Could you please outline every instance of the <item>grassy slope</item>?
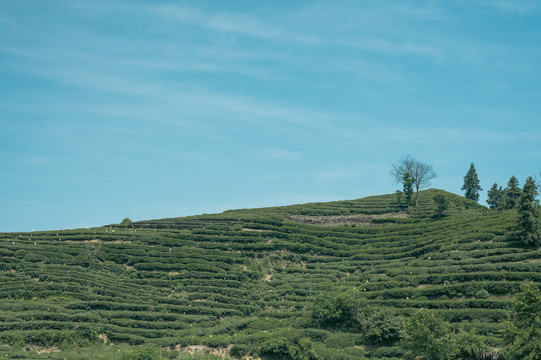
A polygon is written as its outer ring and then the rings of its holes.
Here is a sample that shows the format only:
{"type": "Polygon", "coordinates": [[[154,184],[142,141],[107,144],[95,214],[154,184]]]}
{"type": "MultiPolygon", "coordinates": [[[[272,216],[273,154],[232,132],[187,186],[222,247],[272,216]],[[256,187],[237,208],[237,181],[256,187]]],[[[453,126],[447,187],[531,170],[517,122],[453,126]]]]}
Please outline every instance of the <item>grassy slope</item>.
{"type": "MultiPolygon", "coordinates": [[[[392,224],[369,226],[318,226],[296,223],[284,219],[293,215],[336,215],[379,214],[400,211],[394,195],[376,196],[355,200],[233,211],[218,214],[137,222],[128,228],[107,227],[46,232],[0,234],[0,277],[2,285],[0,308],[0,343],[11,344],[0,349],[0,355],[36,358],[36,352],[20,350],[27,344],[65,349],[94,346],[106,337],[109,342],[166,346],[201,344],[219,348],[234,344],[252,346],[268,338],[301,334],[324,347],[332,331],[320,329],[311,320],[307,305],[314,296],[324,291],[354,289],[372,305],[394,308],[405,315],[420,307],[434,309],[455,327],[476,328],[490,337],[494,345],[498,346],[500,321],[507,316],[511,296],[525,280],[541,281],[541,252],[512,241],[510,235],[517,214],[513,211],[490,211],[457,195],[446,193],[452,204],[445,218],[433,218],[432,195],[440,190],[421,191],[420,207],[408,219],[394,219],[392,224]],[[487,299],[475,299],[482,288],[491,294],[487,299]]],[[[370,350],[368,354],[380,358],[399,356],[399,350],[391,345],[370,350]]],[[[64,358],[67,352],[40,354],[38,358],[64,358]]]]}

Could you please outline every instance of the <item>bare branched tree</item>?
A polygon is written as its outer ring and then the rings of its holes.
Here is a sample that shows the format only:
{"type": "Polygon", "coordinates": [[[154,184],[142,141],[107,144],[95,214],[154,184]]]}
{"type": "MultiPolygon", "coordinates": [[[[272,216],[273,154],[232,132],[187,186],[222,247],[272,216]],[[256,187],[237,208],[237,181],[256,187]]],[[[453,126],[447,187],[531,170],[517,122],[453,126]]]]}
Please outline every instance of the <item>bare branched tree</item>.
{"type": "Polygon", "coordinates": [[[409,173],[413,180],[413,183],[416,190],[415,203],[416,207],[418,203],[418,194],[420,189],[430,186],[431,184],[430,180],[436,177],[436,173],[434,171],[432,166],[418,161],[417,162],[416,158],[410,155],[406,155],[396,164],[392,165],[391,175],[395,183],[402,183],[405,173],[409,173]]]}

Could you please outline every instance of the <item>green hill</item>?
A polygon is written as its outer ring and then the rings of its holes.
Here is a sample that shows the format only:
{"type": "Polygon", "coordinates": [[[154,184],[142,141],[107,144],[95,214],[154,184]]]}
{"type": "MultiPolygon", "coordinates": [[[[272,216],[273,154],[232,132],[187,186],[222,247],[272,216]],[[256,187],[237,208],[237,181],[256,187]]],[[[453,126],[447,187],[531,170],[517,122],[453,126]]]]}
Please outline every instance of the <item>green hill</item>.
{"type": "MultiPolygon", "coordinates": [[[[541,281],[541,251],[526,247],[514,239],[516,211],[492,211],[460,196],[431,189],[420,192],[420,206],[407,212],[394,195],[372,196],[363,199],[256,209],[234,210],[216,214],[135,222],[127,226],[112,225],[96,228],[41,232],[0,234],[0,275],[2,287],[0,313],[0,356],[8,358],[112,358],[147,351],[133,345],[155,345],[156,355],[161,349],[204,350],[227,356],[264,355],[286,358],[289,350],[323,359],[402,358],[402,351],[395,338],[378,335],[376,314],[382,314],[388,323],[407,316],[419,308],[433,309],[436,314],[450,323],[451,329],[478,333],[491,348],[502,347],[501,322],[507,318],[513,295],[524,281],[541,281]],[[438,192],[445,194],[451,204],[444,217],[435,217],[432,196],[438,192]],[[324,314],[328,309],[342,311],[336,300],[344,299],[358,307],[354,313],[324,314]]],[[[163,358],[176,358],[180,354],[175,351],[162,351],[163,358]]]]}

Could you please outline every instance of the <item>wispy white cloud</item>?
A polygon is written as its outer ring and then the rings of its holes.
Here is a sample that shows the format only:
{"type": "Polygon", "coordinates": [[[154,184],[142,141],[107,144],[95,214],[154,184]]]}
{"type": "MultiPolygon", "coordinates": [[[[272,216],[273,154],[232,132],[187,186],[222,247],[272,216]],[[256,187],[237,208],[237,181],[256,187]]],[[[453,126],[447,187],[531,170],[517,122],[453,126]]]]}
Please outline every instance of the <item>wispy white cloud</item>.
{"type": "Polygon", "coordinates": [[[6,198],[2,197],[0,200],[0,204],[5,205],[1,207],[8,213],[13,210],[14,207],[31,208],[36,208],[42,210],[46,209],[49,210],[57,209],[60,207],[50,202],[41,202],[28,200],[24,200],[15,198],[6,198]]]}
{"type": "Polygon", "coordinates": [[[162,16],[179,22],[196,25],[214,31],[226,33],[232,33],[268,40],[275,40],[304,43],[315,43],[316,39],[311,36],[307,36],[288,32],[272,25],[265,25],[258,19],[252,16],[240,13],[229,13],[223,12],[206,14],[197,9],[186,6],[182,7],[171,5],[160,5],[154,8],[154,11],[162,16]]]}
{"type": "Polygon", "coordinates": [[[530,14],[537,13],[541,10],[541,4],[536,0],[484,0],[480,2],[481,6],[495,10],[503,13],[515,15],[526,15],[530,14]]]}
{"type": "Polygon", "coordinates": [[[329,37],[322,33],[306,35],[293,28],[285,29],[276,24],[263,24],[261,20],[245,14],[226,13],[206,14],[197,9],[189,7],[180,7],[172,5],[160,5],[153,10],[162,16],[179,22],[198,26],[218,32],[238,34],[266,40],[273,40],[290,43],[296,43],[318,47],[326,47],[337,46],[397,54],[410,54],[439,57],[443,56],[443,50],[435,44],[395,41],[372,35],[368,35],[353,37],[329,37]]]}
{"type": "Polygon", "coordinates": [[[392,54],[407,54],[427,56],[440,58],[444,56],[445,50],[441,47],[433,44],[410,42],[412,41],[395,41],[373,36],[370,37],[366,36],[357,36],[357,37],[344,40],[337,40],[338,44],[364,50],[369,50],[382,52],[392,54]]]}
{"type": "MultiPolygon", "coordinates": [[[[528,143],[535,142],[541,142],[541,131],[537,129],[533,129],[530,131],[518,130],[510,131],[506,126],[496,125],[492,128],[478,125],[466,127],[428,126],[418,127],[411,127],[405,128],[395,127],[387,129],[379,129],[372,132],[373,136],[379,136],[387,141],[395,143],[437,146],[437,144],[460,143],[472,143],[477,142],[480,144],[492,143],[497,144],[506,144],[519,143],[526,140],[528,143]]],[[[520,123],[524,119],[514,120],[520,123]]],[[[485,145],[479,145],[480,147],[485,145]]]]}
{"type": "Polygon", "coordinates": [[[260,157],[265,158],[271,159],[286,160],[296,160],[301,159],[303,158],[303,154],[301,152],[295,151],[279,148],[270,148],[272,149],[267,149],[263,150],[260,154],[260,157]]]}
{"type": "Polygon", "coordinates": [[[398,127],[392,127],[388,128],[381,128],[376,132],[383,138],[384,138],[391,143],[397,143],[395,142],[414,144],[430,144],[432,137],[433,133],[424,128],[398,127]]]}
{"type": "Polygon", "coordinates": [[[35,154],[31,154],[33,155],[27,155],[23,156],[21,160],[25,163],[31,165],[48,165],[59,162],[61,158],[50,156],[35,154]]]}
{"type": "Polygon", "coordinates": [[[185,85],[160,83],[115,72],[114,73],[98,68],[79,69],[76,67],[52,68],[46,64],[23,69],[27,73],[52,79],[56,81],[76,88],[95,91],[106,94],[116,94],[130,97],[130,105],[85,105],[81,107],[68,103],[55,106],[54,112],[62,111],[91,113],[114,116],[134,117],[154,123],[183,125],[192,128],[197,127],[201,128],[200,119],[206,122],[227,118],[227,122],[244,122],[270,129],[277,130],[277,124],[294,126],[287,128],[282,127],[280,131],[293,131],[307,134],[305,129],[332,134],[342,134],[344,129],[333,121],[344,115],[278,102],[268,99],[253,97],[246,94],[223,93],[207,88],[197,88],[189,84],[185,85]]]}
{"type": "Polygon", "coordinates": [[[328,59],[324,62],[326,67],[331,66],[334,71],[344,72],[349,73],[357,77],[371,82],[390,85],[401,86],[405,83],[405,77],[404,75],[381,62],[373,61],[369,61],[353,58],[345,58],[340,59],[328,59]]]}
{"type": "Polygon", "coordinates": [[[18,23],[11,19],[4,16],[0,15],[0,26],[2,26],[14,29],[19,28],[20,26],[18,23]]]}
{"type": "MultiPolygon", "coordinates": [[[[39,53],[35,51],[28,47],[4,44],[0,44],[0,51],[23,59],[32,60],[45,60],[41,58],[39,53]]],[[[21,67],[20,63],[18,67],[21,67]]]]}
{"type": "Polygon", "coordinates": [[[360,171],[335,170],[333,170],[329,171],[321,172],[317,174],[318,178],[322,179],[323,180],[336,180],[354,177],[356,177],[360,175],[360,171]]]}
{"type": "Polygon", "coordinates": [[[212,154],[207,151],[197,150],[199,151],[189,151],[177,152],[173,154],[173,156],[185,161],[198,164],[207,164],[211,162],[216,157],[215,154],[212,154]]]}
{"type": "MultiPolygon", "coordinates": [[[[144,69],[150,69],[170,71],[176,71],[184,73],[195,73],[193,72],[233,75],[238,75],[270,82],[279,82],[290,79],[290,77],[279,72],[246,63],[242,64],[234,59],[228,60],[227,57],[232,50],[227,49],[223,49],[224,51],[220,53],[222,60],[212,60],[210,54],[203,55],[200,60],[180,58],[161,60],[120,59],[111,61],[120,65],[124,64],[132,67],[136,67],[144,69]]],[[[244,53],[244,61],[255,58],[254,54],[244,53]]],[[[236,53],[235,56],[238,61],[242,55],[236,53]]],[[[264,54],[258,53],[257,57],[264,58],[264,54]]],[[[198,46],[198,50],[202,50],[202,46],[198,46]]],[[[273,59],[270,55],[268,59],[273,59]]]]}
{"type": "Polygon", "coordinates": [[[438,21],[446,17],[445,12],[438,2],[432,1],[426,2],[414,2],[414,4],[408,4],[405,2],[397,4],[392,4],[389,6],[391,11],[397,14],[402,17],[406,16],[415,20],[422,20],[424,21],[429,20],[434,21],[438,21]]]}

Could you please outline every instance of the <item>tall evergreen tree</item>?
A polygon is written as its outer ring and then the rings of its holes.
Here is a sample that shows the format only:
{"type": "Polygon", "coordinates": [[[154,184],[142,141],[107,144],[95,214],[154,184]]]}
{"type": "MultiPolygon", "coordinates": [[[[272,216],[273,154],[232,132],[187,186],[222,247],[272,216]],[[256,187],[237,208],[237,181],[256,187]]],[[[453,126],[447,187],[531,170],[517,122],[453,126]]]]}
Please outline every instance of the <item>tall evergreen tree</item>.
{"type": "Polygon", "coordinates": [[[518,209],[519,217],[518,219],[520,231],[520,236],[523,242],[527,245],[539,246],[541,238],[539,219],[539,203],[536,197],[538,195],[537,186],[534,179],[532,177],[528,177],[520,196],[518,209]]]}
{"type": "Polygon", "coordinates": [[[500,185],[499,187],[497,183],[494,183],[492,187],[489,190],[487,194],[488,198],[487,199],[487,203],[491,209],[497,209],[502,207],[504,205],[502,204],[503,198],[503,191],[501,186],[500,185]]]}
{"type": "Polygon", "coordinates": [[[482,191],[475,167],[473,163],[471,163],[470,168],[464,178],[464,183],[461,190],[465,191],[465,197],[472,200],[479,201],[479,191],[482,191]]]}
{"type": "Polygon", "coordinates": [[[518,207],[519,200],[521,193],[521,188],[520,190],[518,179],[514,176],[512,176],[503,192],[503,207],[506,209],[514,209],[518,207]]]}
{"type": "Polygon", "coordinates": [[[403,175],[402,179],[403,183],[403,192],[405,196],[407,206],[411,205],[411,202],[413,194],[413,185],[414,181],[413,178],[409,172],[407,172],[403,175]]]}

